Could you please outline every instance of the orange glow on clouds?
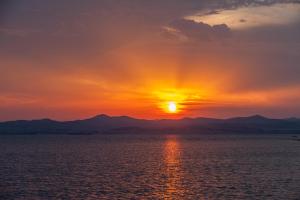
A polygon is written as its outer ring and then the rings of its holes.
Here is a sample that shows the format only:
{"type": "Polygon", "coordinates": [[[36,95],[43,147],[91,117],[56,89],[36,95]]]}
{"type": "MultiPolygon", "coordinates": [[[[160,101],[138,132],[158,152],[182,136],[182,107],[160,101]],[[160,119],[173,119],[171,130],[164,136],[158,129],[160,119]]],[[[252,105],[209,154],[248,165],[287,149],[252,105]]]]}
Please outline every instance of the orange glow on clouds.
{"type": "MultiPolygon", "coordinates": [[[[161,12],[163,20],[150,22],[143,17],[135,16],[136,21],[123,15],[121,21],[114,14],[124,11],[122,6],[109,18],[106,14],[99,16],[99,9],[95,9],[94,17],[91,12],[90,18],[78,22],[80,30],[75,29],[75,36],[71,27],[57,31],[56,25],[50,35],[42,31],[30,31],[21,37],[13,34],[26,25],[13,30],[6,30],[5,34],[11,34],[3,46],[0,64],[0,120],[27,119],[47,117],[62,120],[84,118],[103,113],[110,115],[126,115],[134,117],[150,119],[192,117],[202,116],[209,117],[226,117],[257,114],[273,116],[299,116],[300,101],[299,61],[299,34],[292,25],[300,20],[299,15],[300,4],[275,4],[269,6],[241,7],[234,9],[221,9],[213,14],[203,16],[194,10],[184,13],[191,13],[186,18],[194,20],[195,24],[188,24],[181,28],[172,26],[172,21],[183,20],[183,13],[179,13],[174,16],[164,16],[167,12],[161,12]],[[231,33],[229,37],[221,37],[222,32],[214,33],[209,25],[213,25],[226,23],[231,33]],[[255,33],[266,29],[270,30],[264,34],[255,33]],[[197,25],[201,20],[208,25],[197,25]],[[294,41],[290,40],[291,36],[296,36],[294,41]],[[23,43],[24,49],[17,49],[23,43]],[[266,27],[261,30],[256,28],[261,26],[266,27]],[[290,34],[285,33],[290,26],[290,34]],[[215,35],[207,38],[207,33],[215,35]],[[270,33],[274,33],[274,37],[269,37],[270,33]],[[166,38],[163,33],[168,33],[166,38]],[[11,46],[16,41],[20,41],[11,46]]],[[[72,20],[66,16],[66,24],[77,24],[77,20],[72,20]]],[[[31,27],[33,18],[29,16],[27,26],[31,27]]]]}

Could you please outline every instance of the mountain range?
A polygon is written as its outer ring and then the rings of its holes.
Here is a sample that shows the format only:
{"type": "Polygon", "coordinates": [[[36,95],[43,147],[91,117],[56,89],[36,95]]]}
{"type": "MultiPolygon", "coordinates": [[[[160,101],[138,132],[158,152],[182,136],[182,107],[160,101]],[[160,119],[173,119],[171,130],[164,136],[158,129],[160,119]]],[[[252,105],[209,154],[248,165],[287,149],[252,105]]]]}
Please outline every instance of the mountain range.
{"type": "Polygon", "coordinates": [[[49,119],[31,120],[23,120],[0,122],[0,135],[27,134],[107,134],[140,133],[138,134],[147,133],[212,133],[273,133],[300,134],[300,119],[296,118],[276,119],[272,119],[257,115],[246,117],[240,117],[225,119],[203,118],[204,117],[194,118],[170,119],[152,120],[138,119],[126,116],[110,116],[102,114],[91,118],[81,120],[69,121],[57,121],[49,119]]]}

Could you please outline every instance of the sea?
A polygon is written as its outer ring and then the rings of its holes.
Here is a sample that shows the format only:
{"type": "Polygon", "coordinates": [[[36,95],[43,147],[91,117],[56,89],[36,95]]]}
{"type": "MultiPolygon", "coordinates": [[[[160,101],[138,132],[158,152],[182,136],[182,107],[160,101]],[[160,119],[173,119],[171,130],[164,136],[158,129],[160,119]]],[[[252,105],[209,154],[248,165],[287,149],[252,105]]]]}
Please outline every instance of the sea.
{"type": "Polygon", "coordinates": [[[111,199],[196,199],[219,200],[230,199],[295,200],[300,199],[300,141],[298,141],[297,136],[273,134],[215,134],[211,135],[195,134],[131,134],[100,135],[34,135],[12,136],[0,136],[0,199],[26,199],[30,200],[43,199],[111,199]]]}

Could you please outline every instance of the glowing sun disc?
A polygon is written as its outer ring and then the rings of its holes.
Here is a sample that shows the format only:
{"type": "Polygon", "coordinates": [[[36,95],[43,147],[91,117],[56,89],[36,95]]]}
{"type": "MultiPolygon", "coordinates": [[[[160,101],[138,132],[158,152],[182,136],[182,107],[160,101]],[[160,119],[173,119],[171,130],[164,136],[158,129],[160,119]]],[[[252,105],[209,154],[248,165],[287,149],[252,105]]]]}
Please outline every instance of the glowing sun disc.
{"type": "Polygon", "coordinates": [[[171,113],[176,113],[177,111],[177,104],[174,102],[168,102],[168,111],[171,113]]]}

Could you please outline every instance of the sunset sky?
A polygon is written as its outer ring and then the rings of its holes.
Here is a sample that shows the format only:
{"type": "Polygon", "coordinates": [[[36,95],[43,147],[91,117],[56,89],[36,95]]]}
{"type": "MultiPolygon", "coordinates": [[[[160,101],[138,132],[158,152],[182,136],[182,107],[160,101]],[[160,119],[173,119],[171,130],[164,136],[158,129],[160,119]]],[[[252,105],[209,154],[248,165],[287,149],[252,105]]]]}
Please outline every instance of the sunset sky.
{"type": "Polygon", "coordinates": [[[5,0],[0,2],[0,121],[22,119],[50,118],[60,120],[80,119],[103,113],[110,115],[125,115],[147,119],[193,117],[212,117],[223,118],[259,114],[271,117],[300,117],[300,1],[291,0],[106,0],[5,0]]]}

